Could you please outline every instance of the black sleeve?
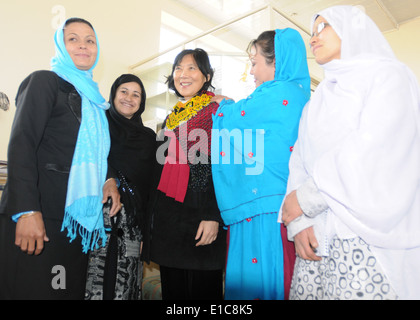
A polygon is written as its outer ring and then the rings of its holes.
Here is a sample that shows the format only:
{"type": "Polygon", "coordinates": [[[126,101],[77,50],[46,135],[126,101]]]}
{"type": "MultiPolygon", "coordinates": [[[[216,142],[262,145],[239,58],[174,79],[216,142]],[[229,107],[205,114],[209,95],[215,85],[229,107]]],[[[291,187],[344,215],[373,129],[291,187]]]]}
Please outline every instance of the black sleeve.
{"type": "Polygon", "coordinates": [[[113,168],[111,166],[109,162],[109,159],[108,161],[108,166],[106,179],[115,178],[113,179],[118,179],[118,175],[117,171],[113,168]]]}
{"type": "Polygon", "coordinates": [[[43,137],[44,131],[50,117],[52,109],[56,102],[58,90],[58,79],[56,75],[49,71],[38,71],[33,73],[25,79],[19,87],[16,99],[16,112],[12,127],[8,150],[8,203],[7,207],[9,215],[13,215],[21,212],[35,210],[33,211],[41,211],[39,190],[38,189],[38,175],[37,152],[40,143],[43,137]]]}
{"type": "Polygon", "coordinates": [[[211,182],[209,188],[207,192],[207,196],[206,198],[207,200],[203,210],[202,220],[215,221],[219,222],[221,226],[224,225],[223,219],[222,219],[220,211],[218,207],[217,201],[214,188],[212,181],[211,182]]]}

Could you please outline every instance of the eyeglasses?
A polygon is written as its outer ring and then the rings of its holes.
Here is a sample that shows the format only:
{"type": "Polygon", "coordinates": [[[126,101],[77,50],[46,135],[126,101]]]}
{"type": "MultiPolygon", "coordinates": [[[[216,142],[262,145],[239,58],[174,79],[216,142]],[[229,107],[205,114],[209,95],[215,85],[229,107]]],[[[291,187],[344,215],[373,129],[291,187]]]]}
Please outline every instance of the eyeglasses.
{"type": "Polygon", "coordinates": [[[325,27],[329,26],[331,24],[324,22],[322,22],[318,24],[316,28],[317,29],[316,31],[312,33],[311,38],[315,36],[317,36],[318,37],[321,32],[325,29],[325,27]]]}

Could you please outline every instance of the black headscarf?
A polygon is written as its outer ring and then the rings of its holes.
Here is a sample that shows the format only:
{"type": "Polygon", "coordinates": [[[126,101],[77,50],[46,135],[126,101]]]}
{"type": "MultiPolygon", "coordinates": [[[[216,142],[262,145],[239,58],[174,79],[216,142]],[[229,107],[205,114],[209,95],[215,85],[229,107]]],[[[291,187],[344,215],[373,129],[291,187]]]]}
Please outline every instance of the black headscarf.
{"type": "Polygon", "coordinates": [[[148,193],[150,188],[150,180],[155,160],[156,142],[156,135],[153,130],[143,125],[141,114],[145,111],[146,93],[143,84],[137,76],[130,74],[124,74],[117,78],[112,86],[109,99],[110,107],[106,114],[109,122],[109,128],[111,139],[111,147],[109,155],[109,166],[116,172],[120,171],[124,175],[127,180],[135,185],[142,195],[144,192],[148,193]],[[135,113],[131,119],[127,119],[123,115],[119,114],[114,105],[114,101],[118,87],[122,84],[129,82],[135,82],[139,84],[141,89],[141,102],[139,110],[135,113]]]}
{"type": "MultiPolygon", "coordinates": [[[[110,107],[106,113],[109,124],[109,130],[111,138],[111,147],[108,159],[108,163],[112,171],[114,172],[113,176],[121,179],[121,186],[120,190],[121,198],[125,208],[127,225],[129,229],[129,236],[132,236],[131,232],[134,226],[138,226],[142,230],[144,230],[145,216],[145,211],[150,192],[151,176],[156,158],[155,154],[156,146],[156,136],[153,130],[144,126],[140,115],[145,111],[146,94],[143,84],[137,76],[130,74],[124,74],[117,78],[111,88],[109,101],[110,107]],[[117,90],[120,85],[128,82],[135,82],[139,84],[141,89],[141,101],[139,110],[129,120],[120,114],[115,107],[114,102],[117,90]]],[[[113,299],[115,295],[115,287],[117,271],[118,251],[118,220],[121,215],[117,215],[117,222],[111,220],[112,231],[109,240],[108,249],[104,269],[103,299],[108,300],[113,299]]]]}

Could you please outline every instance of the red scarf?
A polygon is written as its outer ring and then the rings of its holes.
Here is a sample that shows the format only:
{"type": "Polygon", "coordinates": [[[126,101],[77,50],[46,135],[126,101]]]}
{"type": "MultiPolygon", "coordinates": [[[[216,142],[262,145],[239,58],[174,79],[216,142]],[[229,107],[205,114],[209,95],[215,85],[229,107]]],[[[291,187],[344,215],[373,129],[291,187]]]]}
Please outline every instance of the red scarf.
{"type": "MultiPolygon", "coordinates": [[[[212,102],[197,112],[197,114],[171,131],[165,129],[165,135],[171,138],[169,146],[168,152],[162,172],[159,184],[157,189],[163,192],[169,197],[173,198],[180,203],[184,202],[185,196],[187,191],[190,173],[189,163],[189,159],[187,158],[188,152],[192,146],[203,152],[207,153],[207,156],[210,155],[211,141],[212,116],[216,111],[218,107],[218,103],[212,102]],[[195,129],[200,129],[205,131],[207,135],[207,141],[188,141],[189,133],[195,129]],[[201,145],[206,142],[208,145],[201,145]]],[[[210,92],[204,92],[205,94],[215,96],[210,92]]]]}

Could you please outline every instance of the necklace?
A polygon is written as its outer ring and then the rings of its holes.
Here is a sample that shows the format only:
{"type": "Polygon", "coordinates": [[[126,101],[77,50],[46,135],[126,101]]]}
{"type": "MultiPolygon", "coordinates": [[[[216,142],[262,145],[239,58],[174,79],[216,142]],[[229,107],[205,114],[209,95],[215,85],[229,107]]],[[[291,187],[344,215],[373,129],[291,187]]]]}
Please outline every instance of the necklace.
{"type": "Polygon", "coordinates": [[[202,95],[194,97],[185,103],[185,104],[179,101],[175,106],[172,112],[168,117],[166,123],[166,127],[171,130],[177,127],[183,122],[187,121],[196,115],[199,111],[210,103],[212,96],[206,94],[202,94],[202,95]]]}

